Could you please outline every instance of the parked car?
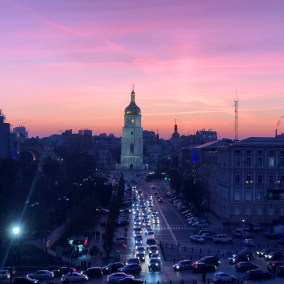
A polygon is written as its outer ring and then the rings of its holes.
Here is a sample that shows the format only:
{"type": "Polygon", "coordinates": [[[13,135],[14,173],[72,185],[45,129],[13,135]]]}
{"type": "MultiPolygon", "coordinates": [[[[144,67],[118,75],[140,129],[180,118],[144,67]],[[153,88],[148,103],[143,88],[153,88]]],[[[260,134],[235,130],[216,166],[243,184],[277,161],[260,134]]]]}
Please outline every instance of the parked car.
{"type": "Polygon", "coordinates": [[[89,278],[94,277],[99,277],[99,279],[102,275],[102,268],[98,267],[91,267],[86,270],[87,271],[82,272],[82,274],[87,275],[89,278]]]}
{"type": "Polygon", "coordinates": [[[106,266],[102,267],[102,272],[105,273],[113,273],[118,271],[118,269],[123,267],[124,265],[124,264],[120,262],[116,262],[114,263],[110,263],[106,266]]]}
{"type": "Polygon", "coordinates": [[[213,234],[209,233],[205,233],[201,235],[201,239],[202,238],[206,240],[212,240],[213,238],[213,234]]]}
{"type": "Polygon", "coordinates": [[[122,279],[118,281],[120,284],[143,284],[144,282],[144,280],[138,279],[133,279],[128,277],[123,279],[122,279]]]}
{"type": "Polygon", "coordinates": [[[244,245],[248,247],[252,247],[255,246],[253,239],[244,239],[243,242],[244,245]]]}
{"type": "Polygon", "coordinates": [[[265,255],[265,258],[268,260],[279,260],[283,259],[283,253],[279,252],[270,252],[269,254],[265,255]]]}
{"type": "Polygon", "coordinates": [[[38,280],[29,278],[30,277],[20,277],[16,278],[13,282],[13,284],[35,284],[39,281],[38,280]]]}
{"type": "Polygon", "coordinates": [[[130,273],[140,273],[142,269],[141,268],[140,264],[136,264],[136,263],[134,264],[130,264],[126,265],[122,268],[119,268],[118,270],[119,272],[130,273]]]}
{"type": "Polygon", "coordinates": [[[218,272],[214,274],[213,278],[213,282],[222,283],[229,282],[233,283],[236,282],[236,278],[235,276],[228,273],[222,272],[218,272]]]}
{"type": "Polygon", "coordinates": [[[50,271],[46,270],[38,270],[37,272],[31,273],[27,275],[29,278],[36,279],[50,279],[54,277],[54,273],[50,271]]]}
{"type": "Polygon", "coordinates": [[[267,279],[271,279],[272,278],[272,274],[259,269],[254,269],[256,270],[250,270],[246,272],[246,279],[249,280],[267,279]]]}
{"type": "Polygon", "coordinates": [[[173,265],[173,269],[176,271],[185,270],[190,270],[192,267],[193,262],[190,260],[183,260],[179,262],[178,263],[173,265]]]}
{"type": "Polygon", "coordinates": [[[110,283],[118,282],[120,280],[128,277],[134,279],[134,276],[133,275],[129,275],[125,273],[121,272],[116,272],[118,273],[114,273],[108,276],[107,277],[107,281],[110,283]]]}
{"type": "MultiPolygon", "coordinates": [[[[14,267],[12,267],[12,273],[14,276],[17,272],[16,268],[14,267]]],[[[8,270],[10,272],[11,267],[7,266],[5,267],[3,267],[2,270],[8,270]]]]}
{"type": "Polygon", "coordinates": [[[259,232],[261,229],[260,224],[256,223],[252,223],[251,226],[252,231],[257,232],[259,232]]]}
{"type": "Polygon", "coordinates": [[[259,266],[251,263],[249,262],[240,262],[236,264],[235,263],[235,268],[239,273],[239,271],[243,271],[245,272],[249,270],[258,269],[259,266]]]}
{"type": "Polygon", "coordinates": [[[88,276],[84,274],[82,274],[75,272],[70,272],[65,275],[62,275],[61,280],[63,282],[79,282],[86,281],[88,280],[88,276]]]}
{"type": "Polygon", "coordinates": [[[205,243],[205,239],[198,235],[192,235],[190,238],[191,241],[199,243],[205,243]]]}

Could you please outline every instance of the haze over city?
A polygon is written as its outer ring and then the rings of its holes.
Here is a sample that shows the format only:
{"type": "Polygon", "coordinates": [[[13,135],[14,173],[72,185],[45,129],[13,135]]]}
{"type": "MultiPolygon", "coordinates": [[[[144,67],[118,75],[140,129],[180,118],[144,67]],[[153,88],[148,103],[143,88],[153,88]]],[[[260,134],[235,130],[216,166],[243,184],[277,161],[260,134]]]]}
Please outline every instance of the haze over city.
{"type": "Polygon", "coordinates": [[[284,72],[283,1],[250,1],[105,1],[1,1],[0,66],[1,107],[12,127],[23,124],[29,131],[29,136],[43,137],[71,128],[76,131],[80,129],[91,129],[95,133],[107,132],[121,137],[124,109],[129,103],[133,83],[135,85],[136,101],[141,109],[143,130],[159,129],[160,136],[167,139],[171,136],[176,118],[180,135],[186,135],[202,128],[216,130],[221,137],[234,138],[234,100],[237,90],[239,101],[239,139],[254,136],[273,136],[276,126],[279,133],[284,132],[284,125],[281,118],[284,114],[283,108],[284,72]]]}

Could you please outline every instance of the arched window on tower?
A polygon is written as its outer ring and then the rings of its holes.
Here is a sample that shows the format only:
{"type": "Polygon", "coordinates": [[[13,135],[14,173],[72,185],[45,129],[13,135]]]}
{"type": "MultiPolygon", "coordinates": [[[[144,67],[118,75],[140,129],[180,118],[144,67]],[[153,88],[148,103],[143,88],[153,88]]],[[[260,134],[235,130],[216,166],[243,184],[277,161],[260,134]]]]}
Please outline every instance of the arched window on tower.
{"type": "Polygon", "coordinates": [[[132,143],[130,146],[130,154],[134,154],[134,145],[132,143]]]}
{"type": "Polygon", "coordinates": [[[131,119],[131,124],[134,124],[134,119],[131,119]]]}

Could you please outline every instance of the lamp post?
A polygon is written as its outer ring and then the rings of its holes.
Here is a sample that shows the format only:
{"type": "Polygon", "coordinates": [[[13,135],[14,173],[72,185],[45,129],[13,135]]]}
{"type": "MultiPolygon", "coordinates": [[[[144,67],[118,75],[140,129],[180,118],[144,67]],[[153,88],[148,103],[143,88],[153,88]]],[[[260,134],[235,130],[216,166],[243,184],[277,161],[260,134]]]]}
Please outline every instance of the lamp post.
{"type": "Polygon", "coordinates": [[[20,231],[19,227],[14,227],[12,231],[13,232],[12,236],[11,245],[10,253],[11,251],[11,259],[10,274],[10,284],[12,284],[13,272],[13,243],[14,237],[18,235],[20,231]]]}

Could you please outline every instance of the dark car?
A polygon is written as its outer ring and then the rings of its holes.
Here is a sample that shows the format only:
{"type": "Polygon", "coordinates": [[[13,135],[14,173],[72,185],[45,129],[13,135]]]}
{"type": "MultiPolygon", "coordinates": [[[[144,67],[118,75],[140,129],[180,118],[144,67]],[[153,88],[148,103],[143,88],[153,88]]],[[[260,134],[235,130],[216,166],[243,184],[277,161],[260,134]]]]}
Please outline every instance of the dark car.
{"type": "Polygon", "coordinates": [[[159,258],[153,257],[152,257],[149,263],[148,267],[149,271],[152,270],[160,270],[161,266],[161,263],[159,258]]]}
{"type": "Polygon", "coordinates": [[[128,226],[129,224],[129,222],[127,221],[119,221],[115,224],[118,224],[116,225],[120,227],[124,226],[128,226]]]}
{"type": "Polygon", "coordinates": [[[249,262],[240,262],[236,264],[235,267],[235,268],[238,272],[243,271],[245,272],[249,270],[258,269],[259,266],[251,263],[249,262]]]}
{"type": "Polygon", "coordinates": [[[235,264],[240,262],[244,262],[248,261],[248,259],[247,255],[241,254],[235,254],[237,255],[233,255],[233,257],[229,258],[229,263],[231,264],[235,264]]]}
{"type": "Polygon", "coordinates": [[[120,262],[116,262],[114,263],[110,263],[106,266],[102,267],[102,272],[105,273],[113,273],[118,272],[118,269],[123,267],[124,265],[124,264],[120,262]]]}
{"type": "Polygon", "coordinates": [[[16,279],[13,282],[13,284],[34,284],[38,282],[38,280],[29,278],[30,277],[20,277],[16,279]]]}
{"type": "Polygon", "coordinates": [[[267,267],[268,271],[273,271],[278,270],[276,269],[280,266],[284,266],[284,262],[276,261],[272,261],[267,263],[267,267]]]}
{"type": "Polygon", "coordinates": [[[279,252],[272,252],[266,255],[265,256],[266,259],[269,260],[279,260],[283,259],[283,253],[279,252]]]}
{"type": "Polygon", "coordinates": [[[254,270],[250,270],[246,272],[246,279],[249,280],[266,279],[270,279],[272,278],[272,274],[268,272],[263,271],[263,270],[256,269],[254,270]]]}
{"type": "Polygon", "coordinates": [[[130,273],[140,273],[142,269],[141,268],[140,264],[129,264],[123,267],[124,268],[119,268],[118,270],[119,272],[130,273]]]}
{"type": "Polygon", "coordinates": [[[192,267],[193,262],[190,260],[183,260],[178,263],[174,265],[173,264],[173,269],[176,271],[186,270],[190,270],[192,267]]]}
{"type": "Polygon", "coordinates": [[[257,251],[257,256],[262,257],[263,257],[271,252],[273,252],[273,250],[271,249],[264,249],[260,251],[257,251]]]}
{"type": "Polygon", "coordinates": [[[201,262],[217,266],[218,265],[221,263],[218,257],[216,256],[206,256],[204,257],[197,262],[201,262]]]}
{"type": "Polygon", "coordinates": [[[75,268],[61,267],[59,269],[53,270],[54,276],[55,277],[61,277],[63,274],[67,274],[72,271],[75,272],[76,270],[75,268]]]}
{"type": "Polygon", "coordinates": [[[284,266],[279,266],[276,271],[277,276],[280,277],[284,277],[284,266]]]}
{"type": "MultiPolygon", "coordinates": [[[[12,267],[12,273],[14,276],[17,272],[15,268],[16,267],[12,267]]],[[[11,267],[3,267],[2,270],[8,270],[10,272],[11,267]]]]}
{"type": "Polygon", "coordinates": [[[99,267],[92,267],[88,269],[81,274],[83,274],[87,275],[89,278],[92,277],[101,277],[102,273],[102,269],[99,267]]]}
{"type": "Polygon", "coordinates": [[[209,264],[201,262],[196,263],[192,264],[192,268],[193,272],[200,273],[207,272],[211,272],[216,270],[216,266],[214,265],[209,264]]]}
{"type": "Polygon", "coordinates": [[[143,284],[144,282],[144,280],[138,279],[132,279],[128,277],[125,278],[120,280],[119,279],[118,283],[123,284],[143,284]]]}
{"type": "Polygon", "coordinates": [[[163,199],[161,198],[159,198],[159,203],[163,203],[163,199]]]}

